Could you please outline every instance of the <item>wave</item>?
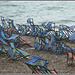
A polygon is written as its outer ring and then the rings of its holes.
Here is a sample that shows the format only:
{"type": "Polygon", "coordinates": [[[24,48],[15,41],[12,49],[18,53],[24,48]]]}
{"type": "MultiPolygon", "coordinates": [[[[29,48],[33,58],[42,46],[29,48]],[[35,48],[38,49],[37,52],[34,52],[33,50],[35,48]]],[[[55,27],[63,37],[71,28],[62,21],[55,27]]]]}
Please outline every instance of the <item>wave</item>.
{"type": "Polygon", "coordinates": [[[10,6],[15,7],[19,5],[10,4],[12,5],[0,5],[2,6],[9,7],[10,6]]]}
{"type": "Polygon", "coordinates": [[[75,22],[74,20],[59,20],[61,21],[57,21],[57,23],[63,22],[66,23],[75,22]]]}
{"type": "Polygon", "coordinates": [[[46,7],[46,10],[56,10],[63,9],[65,7],[46,7]]]}

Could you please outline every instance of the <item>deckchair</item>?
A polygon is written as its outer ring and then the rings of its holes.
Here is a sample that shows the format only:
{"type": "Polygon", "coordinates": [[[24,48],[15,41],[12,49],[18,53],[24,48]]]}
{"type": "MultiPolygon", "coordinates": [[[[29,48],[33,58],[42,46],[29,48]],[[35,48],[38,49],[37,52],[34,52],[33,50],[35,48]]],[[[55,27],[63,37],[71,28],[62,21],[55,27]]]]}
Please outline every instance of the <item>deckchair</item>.
{"type": "Polygon", "coordinates": [[[47,51],[49,50],[49,46],[48,42],[49,42],[47,38],[44,36],[43,37],[41,36],[42,37],[36,36],[36,41],[38,42],[34,42],[33,47],[34,47],[39,51],[41,51],[43,49],[47,51]]]}
{"type": "Polygon", "coordinates": [[[49,51],[50,49],[49,37],[48,39],[46,36],[42,36],[45,37],[41,39],[42,41],[41,40],[43,47],[43,48],[45,51],[49,51]]]}
{"type": "Polygon", "coordinates": [[[63,51],[67,51],[66,52],[75,50],[75,48],[72,48],[68,46],[62,42],[61,44],[62,44],[63,51]]]}
{"type": "Polygon", "coordinates": [[[5,44],[9,44],[7,42],[0,37],[0,41],[4,43],[5,44]]]}
{"type": "MultiPolygon", "coordinates": [[[[26,45],[30,46],[30,41],[26,41],[19,37],[19,35],[14,34],[13,33],[11,37],[7,38],[5,35],[4,31],[2,29],[0,33],[0,34],[2,38],[0,38],[2,42],[3,41],[6,45],[8,43],[4,42],[6,41],[10,42],[8,41],[14,41],[15,43],[15,40],[21,40],[19,41],[23,43],[19,43],[21,44],[28,44],[26,45]],[[19,39],[17,39],[17,38],[18,38],[19,39]]],[[[18,41],[16,41],[16,42],[17,42],[18,41]]]]}
{"type": "Polygon", "coordinates": [[[58,53],[56,54],[61,54],[67,51],[74,50],[74,49],[67,46],[68,45],[64,45],[64,43],[59,40],[56,40],[56,36],[50,34],[51,38],[50,43],[51,43],[51,47],[52,51],[58,53]]]}
{"type": "Polygon", "coordinates": [[[8,28],[9,24],[8,26],[4,18],[5,17],[1,17],[2,25],[3,28],[8,28]]]}
{"type": "Polygon", "coordinates": [[[0,51],[5,52],[6,52],[8,53],[6,54],[11,55],[9,56],[13,59],[16,59],[14,58],[18,55],[20,57],[26,57],[30,55],[28,53],[21,50],[17,48],[16,47],[13,42],[9,41],[11,42],[8,42],[4,40],[1,38],[0,39],[2,42],[2,43],[7,44],[8,48],[8,50],[6,51],[7,50],[3,49],[3,46],[1,50],[0,48],[0,51]]]}
{"type": "Polygon", "coordinates": [[[60,25],[59,28],[61,38],[64,39],[68,38],[67,30],[69,30],[69,27],[65,25],[60,25]]]}
{"type": "Polygon", "coordinates": [[[75,26],[74,25],[69,27],[69,26],[64,25],[60,25],[59,28],[60,32],[60,36],[64,39],[68,39],[68,41],[75,41],[75,37],[74,39],[75,35],[74,30],[75,26]]]}
{"type": "Polygon", "coordinates": [[[32,56],[29,60],[24,63],[32,70],[32,73],[39,74],[51,74],[53,71],[53,74],[57,74],[57,72],[56,71],[47,69],[47,67],[48,61],[42,58],[43,57],[36,56],[32,56]]]}
{"type": "Polygon", "coordinates": [[[37,35],[39,26],[38,25],[34,25],[33,18],[29,18],[27,21],[27,23],[30,23],[30,27],[31,31],[30,29],[30,33],[32,36],[36,36],[37,35]]]}
{"type": "Polygon", "coordinates": [[[6,39],[5,34],[1,29],[1,37],[6,40],[14,40],[20,35],[12,34],[13,35],[9,38],[7,38],[6,39]]]}
{"type": "Polygon", "coordinates": [[[51,25],[54,23],[50,22],[47,24],[47,29],[50,30],[51,29],[51,25]]]}
{"type": "Polygon", "coordinates": [[[46,23],[48,22],[43,22],[42,24],[43,28],[41,30],[40,28],[40,33],[44,35],[48,35],[47,34],[50,30],[52,28],[50,28],[52,24],[52,22],[46,23]]]}
{"type": "Polygon", "coordinates": [[[29,46],[32,47],[30,44],[32,42],[30,41],[23,40],[21,37],[18,37],[18,38],[20,41],[19,40],[20,44],[24,44],[29,46]]]}
{"type": "Polygon", "coordinates": [[[40,28],[36,25],[35,27],[35,25],[31,25],[31,32],[32,36],[36,36],[38,34],[38,30],[40,28]]]}
{"type": "Polygon", "coordinates": [[[30,28],[30,26],[29,25],[25,25],[24,28],[24,30],[22,30],[22,34],[23,36],[27,35],[31,33],[30,28]]]}
{"type": "Polygon", "coordinates": [[[27,23],[33,23],[33,18],[28,18],[27,21],[27,23]]]}
{"type": "Polygon", "coordinates": [[[69,26],[65,25],[60,25],[59,28],[59,30],[69,30],[69,26]]]}
{"type": "Polygon", "coordinates": [[[71,25],[73,26],[70,26],[70,30],[73,30],[75,27],[75,25],[71,25]]]}
{"type": "Polygon", "coordinates": [[[33,47],[35,47],[38,51],[42,50],[41,40],[37,35],[35,39],[36,39],[36,42],[34,42],[33,47]]]}
{"type": "Polygon", "coordinates": [[[15,58],[18,54],[20,58],[22,55],[22,57],[26,57],[30,55],[28,53],[21,50],[17,48],[15,48],[15,46],[13,42],[10,42],[10,47],[8,47],[8,52],[11,58],[14,59],[15,59],[15,58]]]}
{"type": "Polygon", "coordinates": [[[21,26],[18,24],[17,23],[18,31],[22,31],[23,30],[22,26],[21,26]]]}
{"type": "Polygon", "coordinates": [[[69,40],[74,41],[75,41],[75,31],[69,38],[69,40]]]}
{"type": "Polygon", "coordinates": [[[48,24],[47,22],[44,22],[40,25],[44,26],[48,24]]]}
{"type": "Polygon", "coordinates": [[[67,65],[75,65],[74,60],[75,62],[75,52],[74,51],[65,52],[67,53],[67,65]]]}

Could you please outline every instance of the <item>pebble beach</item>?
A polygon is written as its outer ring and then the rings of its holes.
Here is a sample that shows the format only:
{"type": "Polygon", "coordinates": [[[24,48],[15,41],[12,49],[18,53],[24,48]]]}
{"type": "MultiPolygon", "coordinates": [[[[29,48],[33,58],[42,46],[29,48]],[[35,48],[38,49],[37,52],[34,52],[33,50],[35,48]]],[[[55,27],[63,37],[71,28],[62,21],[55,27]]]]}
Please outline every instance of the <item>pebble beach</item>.
{"type": "MultiPolygon", "coordinates": [[[[29,58],[30,58],[35,55],[43,57],[43,58],[48,60],[49,63],[47,67],[49,67],[47,68],[51,70],[52,69],[53,70],[54,69],[60,74],[61,73],[65,73],[74,74],[75,72],[75,67],[73,66],[67,66],[67,62],[66,64],[67,59],[67,55],[66,54],[58,55],[55,53],[50,52],[52,51],[47,51],[41,50],[43,51],[37,51],[36,49],[32,49],[32,48],[26,45],[19,47],[20,49],[30,54],[29,58]]],[[[0,54],[0,73],[20,73],[31,74],[32,72],[30,68],[25,64],[25,60],[26,61],[29,59],[21,58],[20,58],[14,61],[10,59],[9,58],[8,56],[4,54],[0,54]]],[[[31,41],[31,44],[32,46],[35,40],[35,38],[31,36],[22,36],[20,37],[27,41],[31,41]]],[[[75,43],[64,42],[69,46],[71,47],[75,47],[75,43]]],[[[4,47],[7,48],[7,46],[4,47]]]]}

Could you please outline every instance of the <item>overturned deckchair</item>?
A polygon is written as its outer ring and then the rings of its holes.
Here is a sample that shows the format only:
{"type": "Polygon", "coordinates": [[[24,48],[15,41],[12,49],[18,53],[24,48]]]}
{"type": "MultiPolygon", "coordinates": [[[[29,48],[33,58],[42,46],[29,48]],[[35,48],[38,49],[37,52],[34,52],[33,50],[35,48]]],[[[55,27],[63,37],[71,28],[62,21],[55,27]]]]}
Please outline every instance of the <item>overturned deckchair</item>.
{"type": "Polygon", "coordinates": [[[25,63],[32,71],[32,73],[39,74],[53,74],[51,73],[56,74],[58,73],[54,70],[51,70],[47,69],[47,67],[48,61],[39,56],[34,56],[32,57],[27,61],[25,63]]]}

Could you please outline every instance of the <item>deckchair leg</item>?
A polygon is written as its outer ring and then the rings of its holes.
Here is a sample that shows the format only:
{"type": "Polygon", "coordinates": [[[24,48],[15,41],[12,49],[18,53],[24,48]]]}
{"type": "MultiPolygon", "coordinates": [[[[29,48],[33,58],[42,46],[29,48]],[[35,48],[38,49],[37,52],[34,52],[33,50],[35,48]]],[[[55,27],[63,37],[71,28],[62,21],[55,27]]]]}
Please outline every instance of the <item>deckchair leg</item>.
{"type": "Polygon", "coordinates": [[[69,56],[67,52],[67,66],[68,64],[69,56]]]}
{"type": "Polygon", "coordinates": [[[73,64],[73,50],[72,52],[72,66],[73,64]]]}

